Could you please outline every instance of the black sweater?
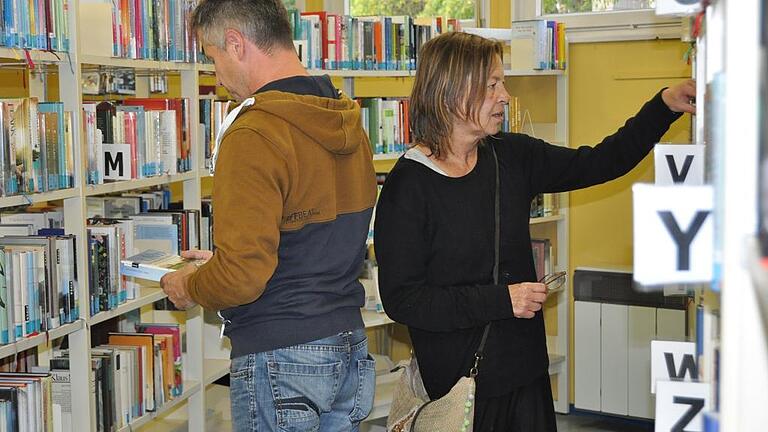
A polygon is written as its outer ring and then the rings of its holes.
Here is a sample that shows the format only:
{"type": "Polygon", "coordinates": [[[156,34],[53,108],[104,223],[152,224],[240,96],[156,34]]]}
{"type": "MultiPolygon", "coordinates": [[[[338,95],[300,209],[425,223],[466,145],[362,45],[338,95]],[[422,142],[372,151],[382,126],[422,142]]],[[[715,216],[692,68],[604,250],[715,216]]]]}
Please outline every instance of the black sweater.
{"type": "Polygon", "coordinates": [[[502,395],[547,373],[548,361],[543,316],[540,310],[533,319],[514,318],[507,285],[535,279],[529,229],[529,212],[531,200],[536,194],[569,191],[602,183],[621,176],[637,165],[680,115],[669,111],[659,93],[619,130],[594,147],[565,148],[520,134],[500,134],[489,138],[479,147],[477,164],[469,174],[459,178],[446,177],[415,161],[401,158],[387,177],[378,202],[375,223],[375,250],[379,268],[380,293],[385,310],[392,319],[408,326],[426,389],[433,399],[445,395],[461,375],[468,375],[485,323],[493,321],[477,381],[477,397],[482,398],[502,395]],[[493,285],[494,243],[494,163],[489,144],[497,150],[500,173],[500,285],[493,285]]]}

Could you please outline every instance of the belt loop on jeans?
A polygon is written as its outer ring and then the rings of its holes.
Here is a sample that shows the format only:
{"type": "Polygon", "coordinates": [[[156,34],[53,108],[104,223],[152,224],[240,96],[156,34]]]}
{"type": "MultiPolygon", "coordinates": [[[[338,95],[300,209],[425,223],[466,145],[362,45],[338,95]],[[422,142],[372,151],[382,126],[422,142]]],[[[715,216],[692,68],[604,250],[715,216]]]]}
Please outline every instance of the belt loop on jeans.
{"type": "Polygon", "coordinates": [[[351,352],[351,340],[352,332],[350,331],[345,331],[340,334],[342,336],[343,342],[345,349],[347,352],[351,352]]]}

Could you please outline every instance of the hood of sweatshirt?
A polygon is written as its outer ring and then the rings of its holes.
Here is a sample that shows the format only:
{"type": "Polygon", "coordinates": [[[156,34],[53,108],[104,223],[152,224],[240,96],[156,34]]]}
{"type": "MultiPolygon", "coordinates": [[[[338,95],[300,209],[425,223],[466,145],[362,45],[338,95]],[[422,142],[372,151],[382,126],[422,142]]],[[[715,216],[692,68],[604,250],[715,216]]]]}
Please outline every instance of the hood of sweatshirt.
{"type": "Polygon", "coordinates": [[[268,91],[254,95],[255,103],[246,111],[261,111],[289,123],[302,132],[310,139],[328,151],[335,154],[351,154],[363,143],[367,143],[365,132],[361,125],[360,112],[356,102],[344,96],[337,99],[307,95],[302,95],[278,91],[268,91]]]}

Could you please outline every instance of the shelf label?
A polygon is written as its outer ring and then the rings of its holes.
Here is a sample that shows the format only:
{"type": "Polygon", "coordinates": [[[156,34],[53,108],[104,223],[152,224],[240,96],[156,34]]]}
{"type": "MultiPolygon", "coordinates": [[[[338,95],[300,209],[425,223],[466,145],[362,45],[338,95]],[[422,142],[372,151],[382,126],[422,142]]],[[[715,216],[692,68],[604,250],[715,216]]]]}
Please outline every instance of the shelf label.
{"type": "Polygon", "coordinates": [[[655,184],[659,186],[664,185],[704,185],[704,145],[687,145],[683,144],[673,145],[667,145],[657,144],[654,149],[655,165],[655,184]]]}
{"type": "Polygon", "coordinates": [[[661,341],[651,340],[651,394],[657,393],[657,382],[664,381],[669,381],[692,382],[698,380],[698,372],[696,360],[696,348],[695,343],[691,342],[661,341]]]}
{"type": "Polygon", "coordinates": [[[659,381],[656,396],[656,411],[655,432],[703,432],[703,413],[710,410],[710,383],[663,381],[659,381]]]}
{"type": "Polygon", "coordinates": [[[104,175],[104,179],[119,180],[131,180],[132,167],[131,164],[131,150],[129,144],[103,144],[104,175]]]}
{"type": "Polygon", "coordinates": [[[700,0],[656,0],[656,15],[691,15],[696,13],[701,10],[700,0]]]}
{"type": "Polygon", "coordinates": [[[714,233],[713,214],[713,192],[711,186],[657,186],[645,184],[635,184],[633,188],[634,248],[634,279],[647,290],[655,289],[662,290],[665,283],[684,283],[707,282],[711,280],[714,233]]]}

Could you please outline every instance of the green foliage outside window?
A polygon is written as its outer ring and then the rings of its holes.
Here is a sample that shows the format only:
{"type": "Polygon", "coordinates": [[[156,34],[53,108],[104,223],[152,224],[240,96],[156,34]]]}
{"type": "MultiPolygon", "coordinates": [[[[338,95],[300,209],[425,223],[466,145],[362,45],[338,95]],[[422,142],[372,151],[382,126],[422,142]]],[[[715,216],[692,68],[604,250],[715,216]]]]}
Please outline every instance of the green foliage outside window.
{"type": "Polygon", "coordinates": [[[655,0],[543,0],[542,5],[542,14],[557,14],[587,12],[599,12],[619,10],[645,9],[655,7],[655,0]]]}
{"type": "Polygon", "coordinates": [[[450,18],[465,19],[470,19],[474,18],[475,12],[475,0],[352,0],[350,7],[352,16],[379,15],[405,15],[422,17],[427,16],[441,16],[450,18]]]}

